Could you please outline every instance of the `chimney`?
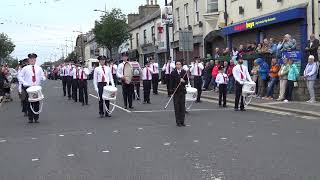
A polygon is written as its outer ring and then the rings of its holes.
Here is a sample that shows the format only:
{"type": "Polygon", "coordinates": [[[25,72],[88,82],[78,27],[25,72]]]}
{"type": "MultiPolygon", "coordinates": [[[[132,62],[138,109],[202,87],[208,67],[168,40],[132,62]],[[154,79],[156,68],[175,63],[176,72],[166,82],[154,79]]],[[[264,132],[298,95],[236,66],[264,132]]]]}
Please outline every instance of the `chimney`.
{"type": "Polygon", "coordinates": [[[149,0],[151,1],[151,5],[153,5],[153,0],[149,0]]]}
{"type": "Polygon", "coordinates": [[[149,0],[146,0],[147,3],[145,4],[149,5],[149,0]]]}
{"type": "Polygon", "coordinates": [[[158,5],[157,0],[155,0],[155,5],[158,5]]]}

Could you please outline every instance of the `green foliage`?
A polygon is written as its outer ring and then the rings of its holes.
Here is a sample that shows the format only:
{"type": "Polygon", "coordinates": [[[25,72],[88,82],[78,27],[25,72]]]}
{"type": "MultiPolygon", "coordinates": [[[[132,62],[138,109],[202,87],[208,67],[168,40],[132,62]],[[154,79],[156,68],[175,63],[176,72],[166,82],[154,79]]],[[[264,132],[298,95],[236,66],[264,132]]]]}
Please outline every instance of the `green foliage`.
{"type": "Polygon", "coordinates": [[[66,58],[66,61],[78,61],[79,57],[75,52],[73,52],[67,55],[69,56],[66,58]]]}
{"type": "Polygon", "coordinates": [[[112,9],[111,12],[107,12],[106,15],[102,17],[100,21],[95,21],[95,26],[93,30],[97,44],[102,47],[107,48],[112,52],[112,48],[117,48],[124,42],[130,38],[129,27],[127,23],[126,15],[122,13],[121,9],[112,9]]]}
{"type": "Polygon", "coordinates": [[[1,64],[1,59],[3,59],[9,56],[14,50],[15,46],[11,40],[6,34],[2,33],[0,35],[0,62],[1,64]]]}
{"type": "Polygon", "coordinates": [[[14,58],[10,56],[8,56],[4,58],[4,63],[9,64],[7,65],[11,68],[16,68],[19,64],[19,63],[18,59],[14,58]]]}

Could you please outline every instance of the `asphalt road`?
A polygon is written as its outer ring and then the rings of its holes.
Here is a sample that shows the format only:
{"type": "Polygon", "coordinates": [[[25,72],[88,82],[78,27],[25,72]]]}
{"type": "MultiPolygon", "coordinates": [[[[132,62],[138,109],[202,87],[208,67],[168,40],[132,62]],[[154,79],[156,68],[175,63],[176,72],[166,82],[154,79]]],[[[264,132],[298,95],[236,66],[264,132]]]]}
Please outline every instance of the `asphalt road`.
{"type": "MultiPolygon", "coordinates": [[[[203,180],[320,180],[320,147],[319,143],[320,135],[320,119],[304,119],[299,117],[284,115],[277,113],[252,110],[245,112],[234,112],[232,108],[228,109],[219,109],[216,103],[205,102],[193,105],[192,109],[186,118],[187,127],[179,128],[175,126],[174,114],[172,110],[172,104],[164,111],[164,107],[168,99],[165,95],[151,96],[151,105],[147,105],[134,101],[134,110],[128,111],[117,107],[110,118],[98,118],[97,101],[94,93],[90,89],[89,106],[83,106],[79,103],[75,103],[62,96],[61,81],[47,81],[43,86],[43,92],[46,98],[43,111],[40,116],[40,124],[28,124],[26,119],[21,112],[20,105],[16,97],[14,102],[4,104],[0,109],[0,180],[203,180]]],[[[122,94],[118,94],[118,105],[123,107],[122,94]]]]}

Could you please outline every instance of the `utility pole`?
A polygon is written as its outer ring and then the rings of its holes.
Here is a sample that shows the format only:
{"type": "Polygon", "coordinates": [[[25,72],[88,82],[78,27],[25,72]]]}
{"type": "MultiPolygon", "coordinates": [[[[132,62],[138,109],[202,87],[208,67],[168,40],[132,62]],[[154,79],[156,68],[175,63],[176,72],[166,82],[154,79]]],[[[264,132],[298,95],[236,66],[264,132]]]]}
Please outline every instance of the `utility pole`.
{"type": "MultiPolygon", "coordinates": [[[[169,24],[167,21],[166,26],[166,42],[167,48],[166,46],[167,52],[167,57],[166,55],[167,61],[169,59],[170,55],[170,46],[169,42],[170,44],[169,31],[169,24]]],[[[167,0],[165,0],[165,6],[168,6],[168,4],[167,0]]]]}

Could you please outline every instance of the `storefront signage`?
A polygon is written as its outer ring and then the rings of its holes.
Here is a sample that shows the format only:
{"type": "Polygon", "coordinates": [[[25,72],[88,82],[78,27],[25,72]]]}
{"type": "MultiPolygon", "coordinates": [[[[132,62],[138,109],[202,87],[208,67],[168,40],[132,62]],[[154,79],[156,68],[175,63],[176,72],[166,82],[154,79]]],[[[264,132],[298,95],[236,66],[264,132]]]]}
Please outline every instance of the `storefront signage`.
{"type": "Polygon", "coordinates": [[[297,65],[298,69],[301,69],[302,53],[299,51],[286,51],[282,53],[282,58],[279,63],[279,64],[283,64],[283,59],[286,58],[292,59],[295,64],[297,65]]]}
{"type": "Polygon", "coordinates": [[[228,26],[222,29],[223,34],[227,35],[244,31],[261,27],[273,24],[291,20],[295,19],[299,19],[306,18],[306,8],[296,8],[289,10],[285,11],[276,13],[266,16],[245,21],[245,22],[234,25],[228,26]]]}

